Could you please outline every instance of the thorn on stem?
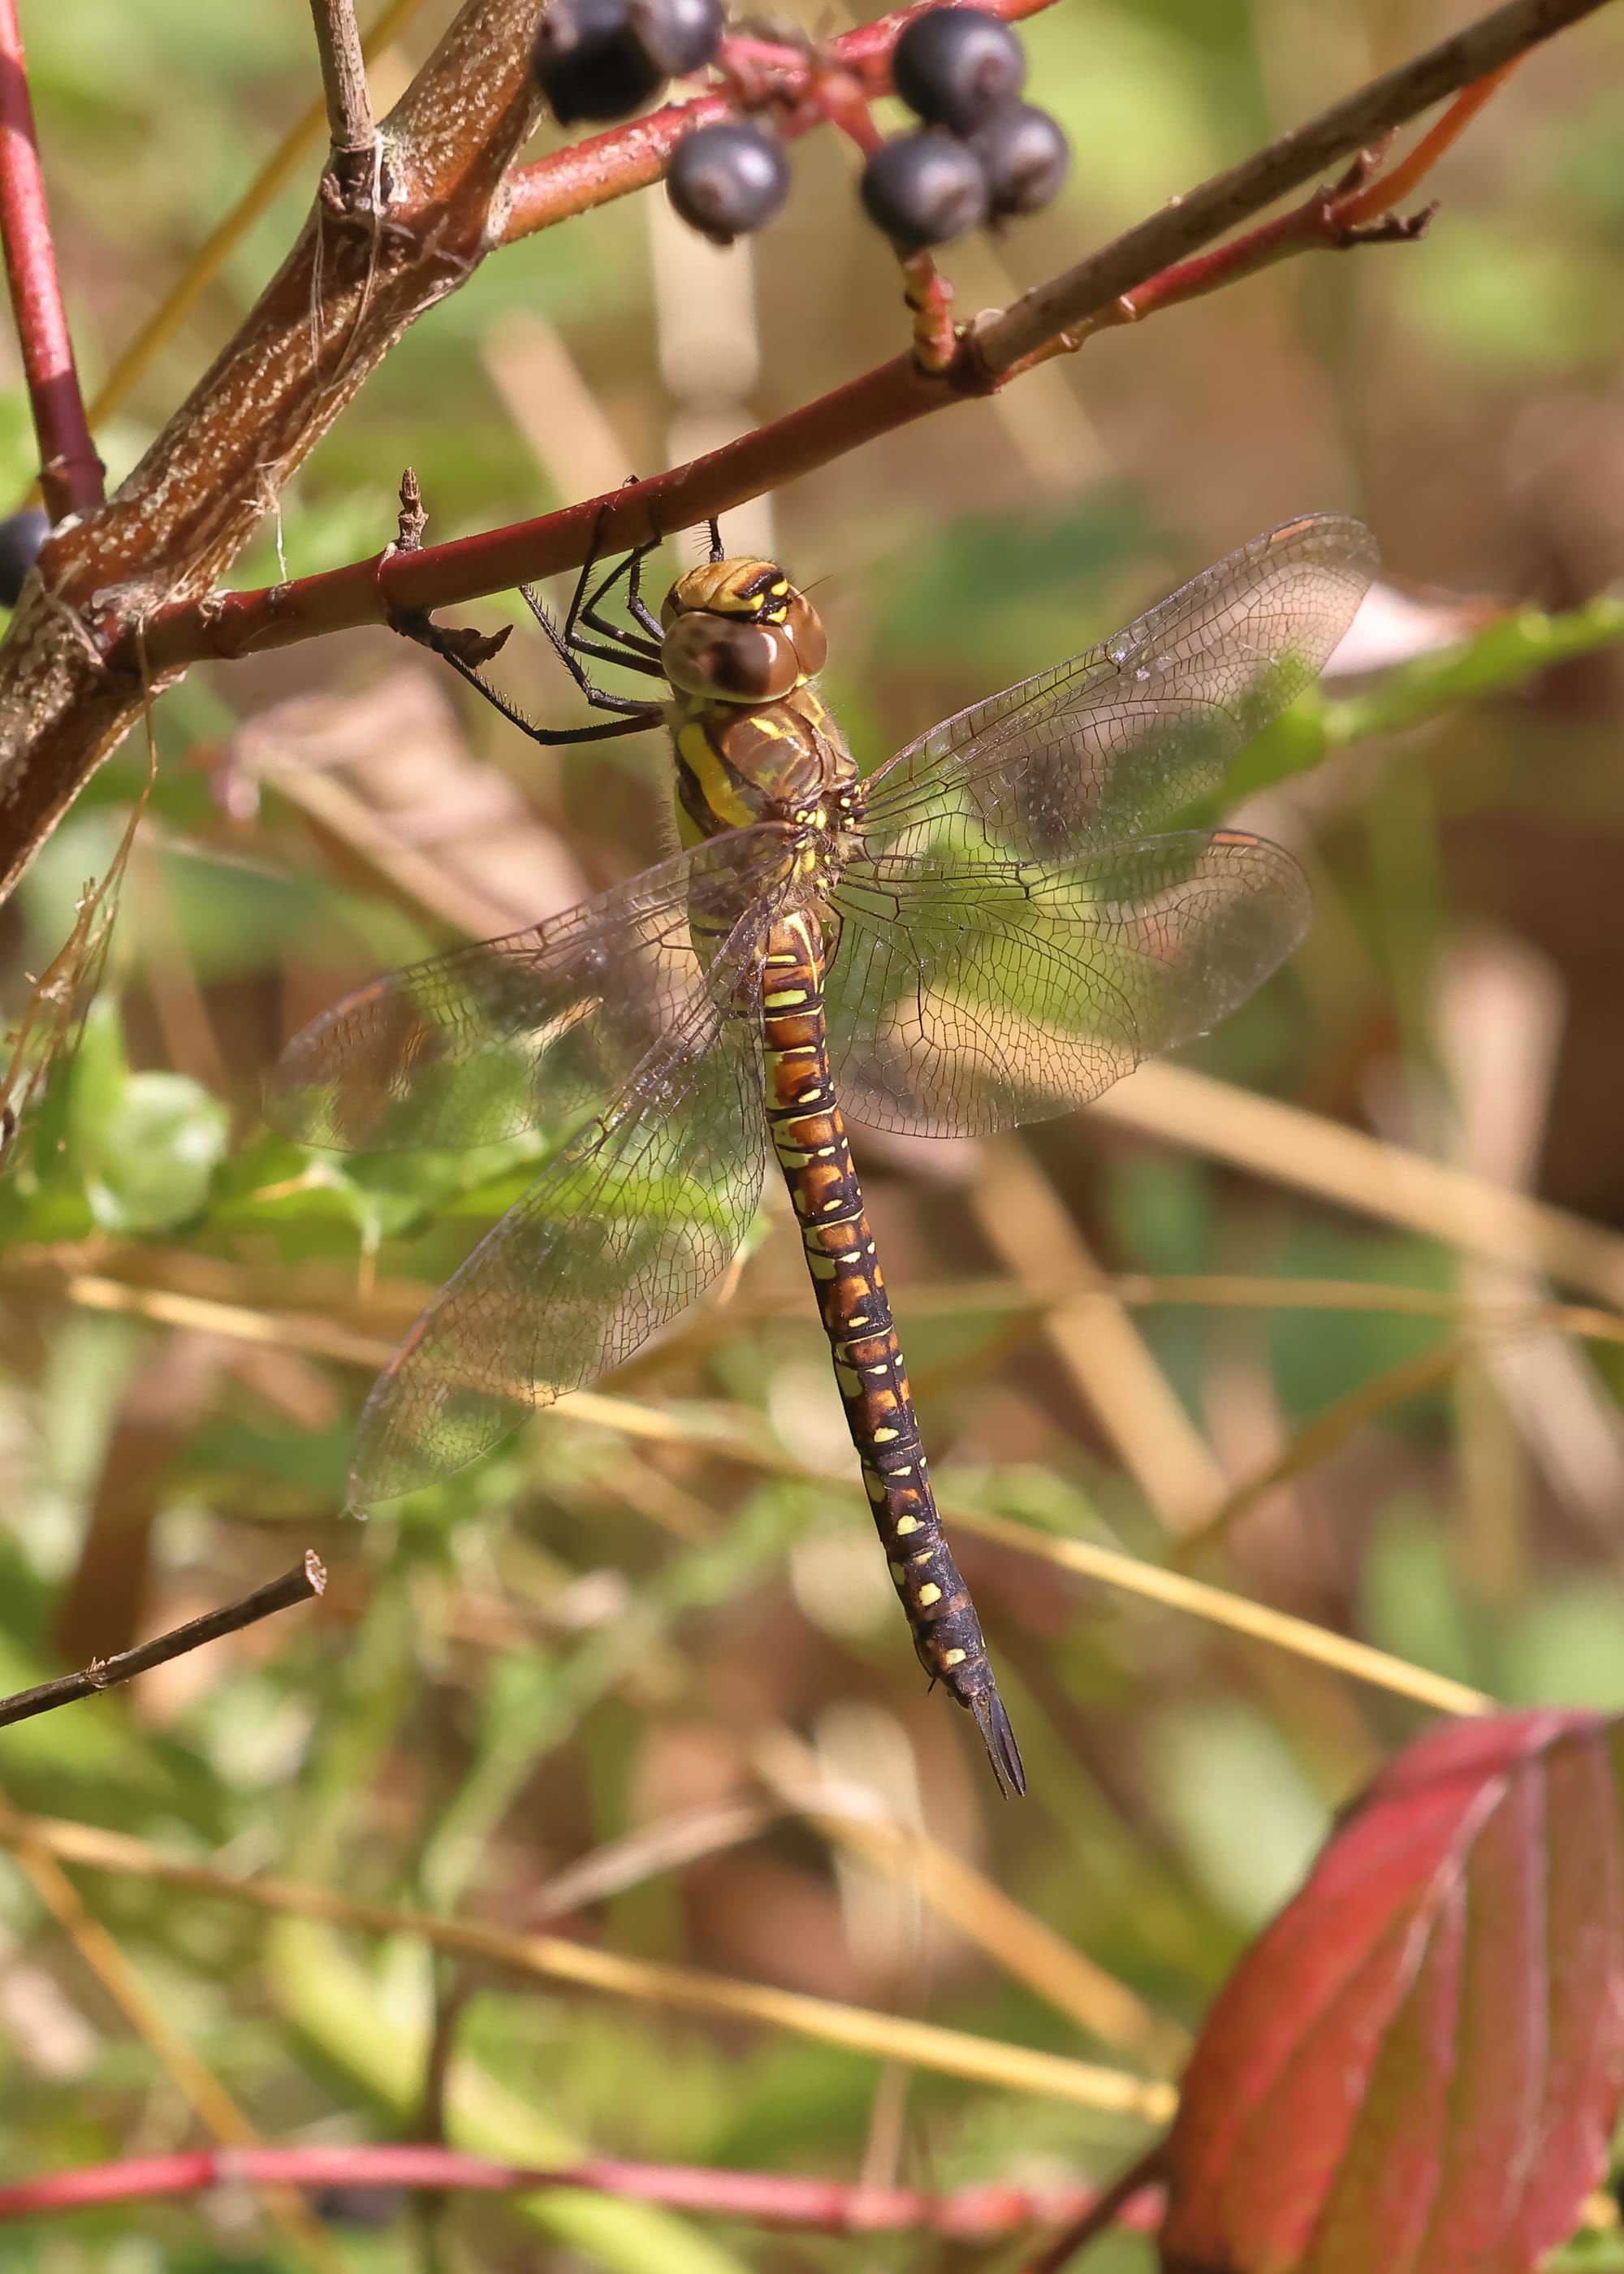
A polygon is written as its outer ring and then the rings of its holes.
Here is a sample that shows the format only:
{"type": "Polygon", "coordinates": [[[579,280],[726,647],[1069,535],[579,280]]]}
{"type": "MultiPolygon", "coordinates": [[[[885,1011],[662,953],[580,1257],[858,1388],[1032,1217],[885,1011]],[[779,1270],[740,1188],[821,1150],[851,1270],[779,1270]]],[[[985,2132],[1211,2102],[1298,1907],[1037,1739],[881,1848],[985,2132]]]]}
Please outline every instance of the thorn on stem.
{"type": "Polygon", "coordinates": [[[420,549],[428,518],[415,469],[409,465],[403,471],[399,490],[400,508],[395,550],[405,553],[420,549]]]}
{"type": "Polygon", "coordinates": [[[1421,209],[1408,215],[1393,214],[1340,229],[1336,233],[1338,245],[1344,249],[1377,244],[1417,242],[1425,236],[1441,202],[1435,200],[1421,209]]]}

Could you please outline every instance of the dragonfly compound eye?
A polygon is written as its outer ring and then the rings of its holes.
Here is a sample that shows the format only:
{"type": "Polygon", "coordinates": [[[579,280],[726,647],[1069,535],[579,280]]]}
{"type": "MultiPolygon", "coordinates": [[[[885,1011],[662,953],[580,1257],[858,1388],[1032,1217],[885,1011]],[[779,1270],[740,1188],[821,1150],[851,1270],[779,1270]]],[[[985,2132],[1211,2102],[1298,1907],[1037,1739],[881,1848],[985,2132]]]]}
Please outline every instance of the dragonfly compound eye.
{"type": "Polygon", "coordinates": [[[815,677],[823,668],[827,658],[827,636],[819,614],[803,595],[795,591],[786,612],[785,629],[794,649],[802,673],[808,677],[815,677]]]}
{"type": "Polygon", "coordinates": [[[661,652],[661,666],[673,687],[719,700],[756,704],[777,700],[790,693],[807,674],[790,632],[780,626],[741,621],[703,611],[680,615],[666,632],[661,652]]]}

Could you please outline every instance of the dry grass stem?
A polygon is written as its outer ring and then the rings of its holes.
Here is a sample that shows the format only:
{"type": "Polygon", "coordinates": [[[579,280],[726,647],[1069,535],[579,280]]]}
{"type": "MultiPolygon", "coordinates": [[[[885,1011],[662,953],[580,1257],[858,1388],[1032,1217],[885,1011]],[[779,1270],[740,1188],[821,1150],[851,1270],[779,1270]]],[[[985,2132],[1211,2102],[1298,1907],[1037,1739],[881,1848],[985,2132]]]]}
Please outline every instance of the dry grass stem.
{"type": "Polygon", "coordinates": [[[140,1840],[63,1820],[11,1816],[0,1821],[0,1841],[58,1860],[371,1933],[414,1936],[432,1946],[510,1970],[643,2004],[711,2017],[728,2016],[783,2029],[875,2059],[898,2060],[970,2081],[1161,2124],[1169,2118],[1177,2098],[1171,2087],[1086,2063],[799,1993],[619,1955],[553,1936],[529,1934],[348,1899],[332,1889],[268,1878],[248,1879],[166,1856],[140,1840]]]}

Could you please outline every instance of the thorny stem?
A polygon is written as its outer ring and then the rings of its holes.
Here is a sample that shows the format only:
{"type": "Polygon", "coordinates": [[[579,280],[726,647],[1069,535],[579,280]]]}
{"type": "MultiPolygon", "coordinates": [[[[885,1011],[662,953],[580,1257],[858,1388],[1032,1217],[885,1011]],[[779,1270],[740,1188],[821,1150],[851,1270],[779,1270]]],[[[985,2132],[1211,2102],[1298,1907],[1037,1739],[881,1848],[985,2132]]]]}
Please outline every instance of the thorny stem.
{"type": "MultiPolygon", "coordinates": [[[[901,2187],[845,2184],[767,2173],[590,2159],[566,2168],[541,2170],[507,2165],[435,2144],[199,2150],[71,2170],[0,2188],[0,2222],[112,2203],[193,2194],[232,2184],[525,2193],[560,2187],[577,2188],[783,2229],[839,2235],[921,2230],[964,2242],[996,2241],[1034,2226],[1083,2218],[1101,2198],[1093,2192],[1036,2196],[1023,2189],[987,2185],[934,2196],[901,2187]]],[[[1150,2224],[1147,2208],[1120,2223],[1143,2227],[1150,2224]]]]}
{"type": "MultiPolygon", "coordinates": [[[[1034,361],[1078,345],[1092,330],[1132,320],[1295,252],[1370,241],[1371,220],[1351,222],[1337,195],[1357,195],[1360,215],[1376,214],[1419,177],[1411,161],[1380,184],[1369,182],[1362,162],[1342,185],[1209,255],[1125,276],[1124,285],[1001,371],[988,363],[988,343],[1026,335],[1028,319],[1010,328],[1017,312],[1060,296],[1064,277],[970,329],[947,370],[921,369],[914,354],[895,358],[793,412],[672,472],[530,521],[410,554],[384,554],[307,579],[160,612],[147,622],[148,654],[165,666],[209,654],[227,657],[300,640],[319,632],[450,606],[579,566],[593,542],[609,553],[726,510],[919,417],[1007,383],[1034,361]]],[[[1445,92],[1448,77],[1488,52],[1497,71],[1512,59],[1500,51],[1518,29],[1524,40],[1548,36],[1554,12],[1571,19],[1605,0],[1513,0],[1513,4],[1374,84],[1387,91],[1380,116],[1365,89],[1117,239],[1070,275],[1123,274],[1122,248],[1137,244],[1143,252],[1191,241],[1191,214],[1204,209],[1208,236],[1321,168],[1324,156],[1357,155],[1445,92]]],[[[1438,156],[1460,127],[1450,114],[1425,139],[1438,156]]],[[[1417,222],[1374,229],[1377,238],[1415,235],[1417,222]]],[[[1470,88],[1469,115],[1485,98],[1470,88]]]]}
{"type": "Polygon", "coordinates": [[[0,1727],[9,1726],[120,1684],[147,1670],[321,1593],[327,1584],[326,1569],[313,1552],[307,1552],[299,1566],[237,1602],[217,1609],[106,1660],[95,1660],[87,1668],[0,1700],[0,1727]]]}
{"type": "Polygon", "coordinates": [[[361,41],[353,0],[312,0],[312,18],[319,53],[331,143],[331,174],[335,192],[333,201],[344,210],[355,209],[370,186],[376,139],[361,41]]]}
{"type": "Polygon", "coordinates": [[[103,497],[102,472],[87,425],[58,280],[16,0],[0,0],[0,236],[40,452],[41,493],[53,522],[99,504],[103,497]]]}

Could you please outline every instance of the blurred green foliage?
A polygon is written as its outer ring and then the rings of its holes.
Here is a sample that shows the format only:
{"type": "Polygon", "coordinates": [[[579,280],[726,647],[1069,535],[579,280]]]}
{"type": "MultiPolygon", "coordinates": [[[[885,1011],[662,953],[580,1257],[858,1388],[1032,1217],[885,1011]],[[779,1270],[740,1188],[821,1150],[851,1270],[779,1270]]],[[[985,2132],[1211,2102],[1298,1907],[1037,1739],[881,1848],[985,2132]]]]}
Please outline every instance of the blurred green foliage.
{"type": "MultiPolygon", "coordinates": [[[[451,1481],[363,1523],[340,1515],[353,1422],[368,1380],[300,1341],[298,1321],[386,1341],[525,1186],[541,1134],[458,1157],[311,1156],[266,1133],[258,1086],[283,1031],[369,972],[447,935],[246,772],[238,729],[290,700],[359,704],[422,659],[381,634],[210,669],[169,691],[156,715],[160,765],[98,998],[37,1100],[0,1182],[0,1688],[16,1689],[323,1553],[335,1575],[320,1615],[297,1613],[138,1689],[21,1725],[0,1739],[12,1804],[116,1830],[241,1871],[518,1927],[547,1924],[548,1879],[583,1858],[756,1793],[754,1749],[782,1726],[818,1747],[827,1773],[852,1773],[831,1706],[861,1708],[862,1763],[933,1834],[1129,1985],[1151,2009],[1192,2029],[1244,1941],[1291,1886],[1333,1811],[1418,1725],[1412,1708],[989,1550],[965,1554],[1032,1774],[1033,1798],[1007,1815],[941,1701],[922,1695],[838,1447],[839,1419],[791,1239],[769,1213],[732,1306],[705,1306],[616,1384],[695,1441],[641,1445],[564,1409],[451,1481]],[[228,1303],[294,1327],[262,1344],[66,1300],[76,1275],[228,1303]],[[766,1475],[701,1442],[719,1427],[799,1461],[809,1477],[766,1475]]],[[[1605,15],[1526,67],[1460,147],[1425,245],[1278,271],[1120,335],[997,403],[927,420],[774,501],[774,543],[808,583],[836,637],[827,686],[866,764],[961,704],[1044,666],[1262,527],[1314,505],[1358,508],[1423,607],[1436,585],[1483,599],[1470,633],[1312,692],[1243,759],[1230,786],[1312,870],[1320,908],[1292,968],[1196,1054],[1196,1062],[1471,1165],[1450,1083],[1516,1038],[1515,1004],[1450,1030],[1442,982],[1464,940],[1536,957],[1558,1009],[1481,1116],[1526,1114],[1545,1129],[1542,1188],[1603,1224],[1624,1218],[1616,1131],[1624,32],[1605,15]]],[[[476,1969],[438,1976],[419,1941],[347,1934],[100,1872],[80,1881],[148,1986],[267,2140],[410,2138],[422,2122],[436,1999],[455,1980],[449,2135],[530,2163],[582,2152],[946,2187],[994,2179],[1056,2187],[1108,2174],[1144,2144],[1126,2120],[877,2067],[793,2037],[594,2000],[476,1969]]],[[[374,550],[390,534],[400,466],[417,467],[432,535],[545,508],[606,448],[645,470],[893,354],[898,303],[830,137],[795,150],[795,195],[760,242],[752,345],[761,377],[741,395],[673,395],[648,199],[631,199],[492,259],[402,343],[286,493],[238,567],[244,584],[374,550]],[[555,328],[605,431],[529,455],[496,378],[502,327],[555,328]]],[[[1504,1377],[1485,1365],[1375,1422],[1241,1527],[1218,1577],[1509,1700],[1624,1706],[1617,1506],[1621,1367],[1568,1344],[1591,1490],[1543,1455],[1504,1377]]],[[[35,94],[81,362],[92,384],[316,89],[304,12],[109,1],[27,11],[35,94]]],[[[1037,97],[1063,117],[1079,162],[1064,200],[996,244],[951,255],[971,310],[1049,273],[1391,56],[1379,11],[1066,0],[1026,29],[1037,97]]],[[[966,1188],[997,1189],[996,1159],[859,1144],[944,1497],[1159,1557],[1171,1546],[1108,1429],[1000,1272],[966,1188]]],[[[560,1929],[634,1954],[813,1992],[1133,2067],[1133,2060],[777,1815],[755,1837],[640,1878],[635,1865],[560,1929]]],[[[1267,1177],[1072,1120],[1034,1140],[1034,1157],[1111,1269],[1347,1280],[1470,1299],[1478,1284],[1444,1240],[1335,1213],[1267,1177]]],[[[16,2172],[150,2153],[199,2137],[174,2082],[133,2037],[11,1860],[0,1861],[0,2127],[16,2172]]],[[[1132,1314],[1232,1483],[1326,1407],[1441,1344],[1448,1322],[1396,1312],[1151,1305],[1132,1314]]],[[[645,2206],[561,2194],[447,2213],[437,2247],[409,2219],[329,2231],[356,2271],[584,2265],[657,2274],[966,2263],[923,2237],[869,2247],[690,2221],[645,2206]]],[[[541,756],[447,697],[451,742],[518,791],[542,853],[567,855],[587,885],[657,855],[665,760],[652,741],[541,756]]],[[[104,2210],[0,2236],[0,2268],[22,2274],[304,2263],[243,2202],[104,2210]]],[[[3,979],[9,1015],[106,870],[147,773],[128,747],[96,777],[7,912],[3,979]]],[[[297,230],[314,176],[290,191],[102,440],[116,478],[242,317],[297,230]]],[[[522,635],[503,658],[504,684],[561,716],[568,697],[522,635]]],[[[19,388],[0,396],[0,474],[20,493],[32,446],[19,388]]],[[[436,4],[378,68],[387,102],[452,11],[436,4]]],[[[1150,2246],[1123,2238],[1096,2254],[1102,2274],[1142,2274],[1150,2246]]],[[[1448,11],[1402,11],[1403,46],[1437,36],[1448,11]]],[[[1564,2263],[1623,2264],[1615,2237],[1577,2246],[1564,2263]]]]}

